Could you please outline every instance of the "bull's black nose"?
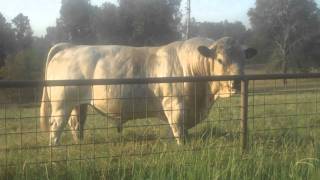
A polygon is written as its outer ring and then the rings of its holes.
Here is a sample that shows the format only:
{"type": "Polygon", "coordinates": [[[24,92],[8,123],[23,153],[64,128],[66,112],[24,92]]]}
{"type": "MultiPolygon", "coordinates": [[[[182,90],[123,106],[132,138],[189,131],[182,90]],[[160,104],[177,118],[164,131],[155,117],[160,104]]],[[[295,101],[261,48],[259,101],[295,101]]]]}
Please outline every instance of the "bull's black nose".
{"type": "Polygon", "coordinates": [[[240,91],[241,89],[241,81],[239,80],[235,80],[234,83],[234,87],[233,87],[236,91],[240,91]]]}

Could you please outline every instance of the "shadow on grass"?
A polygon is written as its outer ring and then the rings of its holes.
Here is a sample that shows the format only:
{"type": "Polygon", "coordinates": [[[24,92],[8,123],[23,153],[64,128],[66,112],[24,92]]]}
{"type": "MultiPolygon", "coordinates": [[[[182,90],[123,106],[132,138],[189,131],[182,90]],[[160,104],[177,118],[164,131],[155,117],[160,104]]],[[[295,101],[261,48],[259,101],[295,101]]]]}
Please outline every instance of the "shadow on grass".
{"type": "Polygon", "coordinates": [[[239,138],[239,133],[231,132],[229,132],[223,129],[215,127],[204,127],[197,131],[189,134],[189,138],[193,140],[196,139],[200,139],[204,141],[211,140],[209,139],[216,138],[223,138],[226,140],[231,141],[238,140],[239,138]]]}
{"type": "Polygon", "coordinates": [[[283,130],[278,132],[266,133],[268,132],[257,133],[253,135],[251,135],[251,140],[255,143],[259,144],[260,143],[272,144],[276,146],[290,145],[301,146],[302,146],[315,143],[315,137],[309,134],[304,134],[300,133],[296,130],[283,130]]]}

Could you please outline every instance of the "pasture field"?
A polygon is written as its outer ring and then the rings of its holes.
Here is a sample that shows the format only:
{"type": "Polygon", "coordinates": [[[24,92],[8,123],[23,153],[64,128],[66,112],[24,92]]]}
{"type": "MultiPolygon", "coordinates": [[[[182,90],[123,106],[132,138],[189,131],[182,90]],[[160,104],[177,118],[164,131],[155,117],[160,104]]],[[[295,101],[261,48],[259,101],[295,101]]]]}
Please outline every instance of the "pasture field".
{"type": "Polygon", "coordinates": [[[49,137],[47,132],[42,132],[38,129],[39,109],[36,103],[27,105],[0,104],[0,179],[278,179],[320,179],[320,83],[315,80],[290,80],[288,85],[285,89],[280,80],[250,82],[249,105],[249,152],[241,152],[240,135],[240,96],[236,95],[230,98],[218,100],[212,108],[207,118],[201,123],[189,131],[189,138],[184,146],[177,146],[174,140],[169,138],[168,131],[169,126],[164,122],[150,118],[137,120],[126,123],[122,133],[118,133],[114,123],[90,109],[87,122],[84,141],[80,143],[73,142],[71,134],[68,129],[63,133],[61,145],[54,147],[47,146],[49,137]]]}

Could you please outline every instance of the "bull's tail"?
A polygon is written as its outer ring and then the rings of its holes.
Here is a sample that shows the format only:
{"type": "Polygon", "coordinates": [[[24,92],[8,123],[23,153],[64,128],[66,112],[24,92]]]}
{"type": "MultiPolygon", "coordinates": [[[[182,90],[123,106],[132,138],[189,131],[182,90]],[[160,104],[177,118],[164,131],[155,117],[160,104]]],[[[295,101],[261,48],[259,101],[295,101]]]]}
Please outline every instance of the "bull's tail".
{"type": "Polygon", "coordinates": [[[50,109],[49,96],[48,98],[47,88],[45,87],[44,86],[43,91],[41,103],[40,112],[40,126],[41,130],[46,131],[50,130],[49,129],[49,119],[50,109]]]}
{"type": "MultiPolygon", "coordinates": [[[[47,89],[47,87],[44,87],[42,97],[40,111],[40,126],[41,130],[46,131],[50,130],[49,129],[49,117],[51,113],[51,105],[48,94],[47,89]]],[[[61,43],[52,47],[49,52],[47,58],[44,69],[44,80],[48,80],[47,79],[46,71],[49,64],[49,63],[54,56],[54,55],[58,53],[58,52],[73,46],[72,44],[66,43],[61,43]]]]}

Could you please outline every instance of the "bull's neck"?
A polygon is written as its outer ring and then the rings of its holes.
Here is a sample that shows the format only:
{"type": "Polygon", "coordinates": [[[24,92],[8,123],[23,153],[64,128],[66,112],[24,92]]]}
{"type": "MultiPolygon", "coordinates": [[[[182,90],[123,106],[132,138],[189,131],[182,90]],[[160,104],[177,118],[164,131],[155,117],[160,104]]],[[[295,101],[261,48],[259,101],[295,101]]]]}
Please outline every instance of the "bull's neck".
{"type": "Polygon", "coordinates": [[[212,66],[210,62],[210,59],[202,57],[198,57],[200,58],[196,58],[196,60],[188,61],[190,62],[189,66],[190,70],[192,73],[191,75],[196,76],[209,76],[213,75],[210,69],[211,69],[210,67],[212,66]]]}

